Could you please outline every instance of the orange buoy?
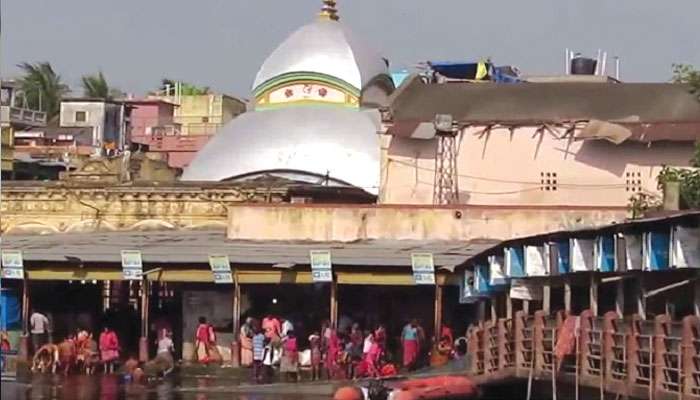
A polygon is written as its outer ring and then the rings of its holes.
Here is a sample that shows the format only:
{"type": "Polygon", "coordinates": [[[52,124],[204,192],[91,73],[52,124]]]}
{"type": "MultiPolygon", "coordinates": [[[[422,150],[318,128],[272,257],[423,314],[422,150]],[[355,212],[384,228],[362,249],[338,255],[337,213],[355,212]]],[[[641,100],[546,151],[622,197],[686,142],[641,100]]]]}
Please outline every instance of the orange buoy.
{"type": "Polygon", "coordinates": [[[338,389],[333,396],[333,400],[364,400],[363,392],[359,388],[351,386],[345,386],[338,389]]]}

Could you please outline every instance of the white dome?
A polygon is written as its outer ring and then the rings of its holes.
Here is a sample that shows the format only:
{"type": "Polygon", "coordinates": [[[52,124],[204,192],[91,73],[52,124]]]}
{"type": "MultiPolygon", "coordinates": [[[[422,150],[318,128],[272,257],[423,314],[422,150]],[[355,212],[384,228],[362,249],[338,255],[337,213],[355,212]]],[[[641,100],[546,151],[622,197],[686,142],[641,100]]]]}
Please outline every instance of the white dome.
{"type": "Polygon", "coordinates": [[[205,146],[185,170],[181,179],[192,181],[219,181],[264,171],[281,170],[304,172],[333,178],[376,194],[379,186],[380,156],[380,146],[377,132],[379,128],[379,116],[377,111],[365,111],[351,108],[295,107],[244,113],[224,126],[205,146]]]}
{"type": "Polygon", "coordinates": [[[382,74],[388,74],[388,68],[384,60],[377,51],[355,39],[353,35],[340,22],[323,18],[302,27],[289,36],[267,59],[263,64],[256,77],[253,86],[253,90],[272,79],[285,74],[299,72],[308,72],[328,75],[342,80],[360,90],[364,88],[367,83],[375,77],[382,74]]]}

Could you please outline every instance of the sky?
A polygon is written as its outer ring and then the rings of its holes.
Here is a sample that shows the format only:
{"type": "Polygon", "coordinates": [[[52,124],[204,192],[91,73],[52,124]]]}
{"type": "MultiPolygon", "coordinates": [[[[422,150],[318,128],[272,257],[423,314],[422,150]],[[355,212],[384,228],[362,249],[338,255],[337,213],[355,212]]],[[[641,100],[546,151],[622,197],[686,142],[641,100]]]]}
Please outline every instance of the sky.
{"type": "MultiPolygon", "coordinates": [[[[243,98],[250,97],[250,86],[259,67],[274,48],[297,28],[311,21],[320,9],[320,0],[1,0],[2,11],[2,38],[0,42],[0,72],[3,77],[15,77],[19,74],[16,64],[23,62],[49,61],[68,84],[77,91],[81,75],[103,71],[111,85],[129,93],[141,95],[157,87],[163,77],[190,82],[243,98]]],[[[558,74],[563,72],[565,47],[594,57],[600,48],[621,58],[621,78],[626,81],[666,81],[671,77],[672,63],[688,63],[700,67],[700,0],[510,0],[492,1],[450,0],[338,0],[341,21],[390,60],[395,70],[428,60],[477,60],[489,57],[498,65],[514,65],[527,74],[558,74]]]]}

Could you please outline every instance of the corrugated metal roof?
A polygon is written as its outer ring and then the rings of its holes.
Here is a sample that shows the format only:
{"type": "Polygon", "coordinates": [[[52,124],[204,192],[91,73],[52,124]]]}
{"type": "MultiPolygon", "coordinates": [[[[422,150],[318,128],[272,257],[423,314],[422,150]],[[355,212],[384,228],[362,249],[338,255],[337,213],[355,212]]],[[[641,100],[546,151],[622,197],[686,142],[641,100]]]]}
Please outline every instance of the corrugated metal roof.
{"type": "Polygon", "coordinates": [[[227,255],[233,264],[273,265],[279,264],[309,265],[309,250],[331,250],[333,265],[405,267],[411,265],[411,252],[433,252],[436,267],[452,268],[468,258],[496,244],[498,240],[476,239],[469,241],[366,240],[347,243],[339,242],[322,242],[254,241],[228,240],[223,230],[202,231],[113,232],[56,234],[41,236],[7,236],[3,238],[2,249],[22,250],[24,261],[74,262],[79,260],[84,263],[102,262],[121,263],[120,250],[141,250],[144,263],[208,263],[208,255],[227,255]]]}
{"type": "Polygon", "coordinates": [[[434,121],[435,114],[450,114],[460,123],[485,124],[501,122],[516,124],[552,123],[574,121],[598,120],[638,125],[643,128],[648,124],[654,125],[655,132],[661,124],[665,131],[660,133],[661,139],[654,139],[654,132],[648,132],[644,129],[645,141],[673,139],[675,134],[686,140],[699,137],[700,104],[687,85],[663,83],[597,83],[577,82],[505,84],[491,83],[462,83],[426,84],[415,76],[409,79],[392,95],[390,108],[394,124],[403,125],[434,121]]]}

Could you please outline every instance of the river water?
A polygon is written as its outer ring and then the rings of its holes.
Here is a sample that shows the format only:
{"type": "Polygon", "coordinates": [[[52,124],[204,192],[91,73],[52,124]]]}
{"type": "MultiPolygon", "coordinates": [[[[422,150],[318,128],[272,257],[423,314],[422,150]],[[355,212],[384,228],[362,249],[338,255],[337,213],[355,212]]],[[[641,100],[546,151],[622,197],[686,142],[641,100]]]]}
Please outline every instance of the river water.
{"type": "Polygon", "coordinates": [[[277,393],[255,393],[246,394],[241,392],[241,387],[233,384],[226,385],[206,379],[193,379],[179,380],[175,378],[147,385],[127,384],[120,382],[119,376],[86,376],[78,375],[65,378],[53,376],[36,376],[29,382],[2,382],[0,399],[5,400],[140,400],[264,400],[280,399],[299,400],[303,399],[314,400],[327,400],[331,396],[306,393],[280,393],[277,387],[277,393]]]}

